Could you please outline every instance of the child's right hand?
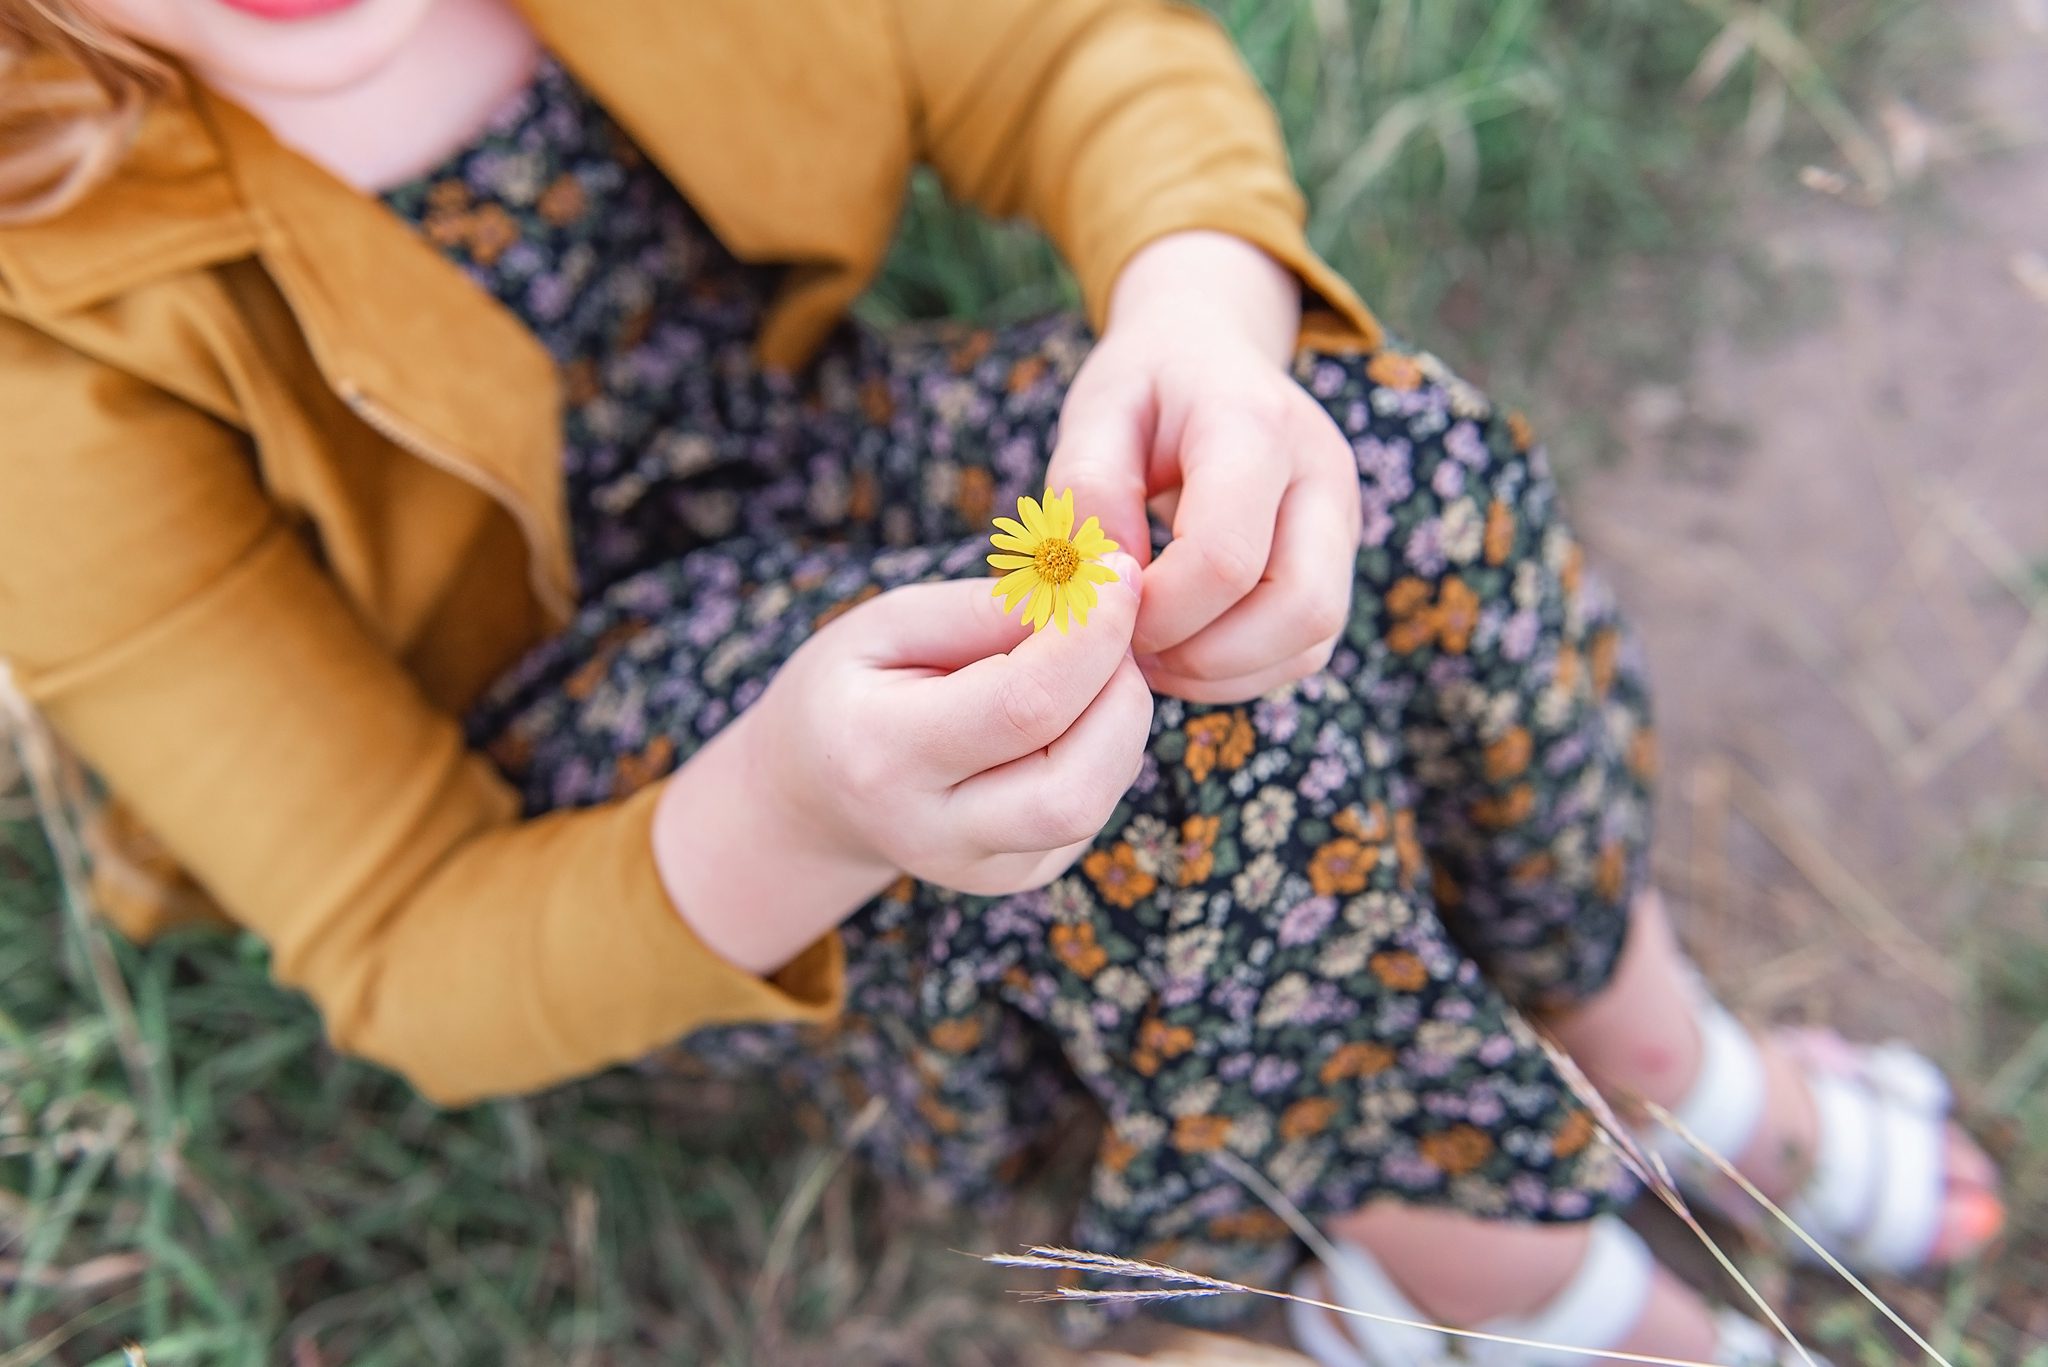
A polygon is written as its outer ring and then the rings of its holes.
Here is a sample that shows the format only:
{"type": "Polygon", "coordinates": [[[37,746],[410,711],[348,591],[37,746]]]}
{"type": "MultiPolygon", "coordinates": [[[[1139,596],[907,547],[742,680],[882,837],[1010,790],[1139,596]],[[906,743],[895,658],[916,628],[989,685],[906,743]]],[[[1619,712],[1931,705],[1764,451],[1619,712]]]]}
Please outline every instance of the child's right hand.
{"type": "Polygon", "coordinates": [[[901,873],[969,894],[1006,894],[1042,886],[1068,868],[1101,830],[1140,769],[1150,731],[1152,697],[1129,650],[1138,604],[1136,563],[1120,552],[1109,559],[1121,577],[1105,585],[1085,627],[1033,633],[1002,612],[986,578],[911,585],[882,594],[837,618],[792,655],[758,701],[674,776],[656,817],[656,851],[670,895],[702,936],[728,958],[763,972],[776,968],[901,873]]]}

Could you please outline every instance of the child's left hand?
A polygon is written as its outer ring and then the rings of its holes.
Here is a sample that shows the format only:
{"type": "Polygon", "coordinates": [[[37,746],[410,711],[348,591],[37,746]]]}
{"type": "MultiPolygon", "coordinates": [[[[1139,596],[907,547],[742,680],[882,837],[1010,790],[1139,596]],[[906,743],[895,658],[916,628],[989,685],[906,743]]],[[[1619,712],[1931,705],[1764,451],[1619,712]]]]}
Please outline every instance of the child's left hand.
{"type": "Polygon", "coordinates": [[[1173,539],[1143,573],[1143,601],[1133,645],[1153,690],[1198,702],[1239,702],[1307,676],[1326,664],[1347,620],[1362,520],[1355,457],[1337,425],[1288,372],[1300,312],[1295,278],[1255,247],[1218,233],[1182,233],[1157,240],[1136,254],[1118,278],[1104,335],[1075,378],[1063,410],[1046,484],[1074,489],[1077,507],[1100,518],[1109,535],[1142,560],[1149,549],[1147,501],[1171,522],[1173,539]]]}

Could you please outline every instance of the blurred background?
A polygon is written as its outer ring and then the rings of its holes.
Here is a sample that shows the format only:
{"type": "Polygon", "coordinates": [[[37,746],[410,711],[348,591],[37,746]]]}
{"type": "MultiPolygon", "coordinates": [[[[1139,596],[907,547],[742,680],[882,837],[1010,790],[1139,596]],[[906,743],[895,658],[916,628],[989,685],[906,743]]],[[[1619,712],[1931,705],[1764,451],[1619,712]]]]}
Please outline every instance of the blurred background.
{"type": "MultiPolygon", "coordinates": [[[[1708,971],[1745,1009],[1922,1041],[1956,1074],[1968,1113],[2010,1169],[2012,1229],[1999,1255],[1938,1282],[1878,1287],[1957,1363],[2048,1365],[2048,785],[2048,0],[1212,0],[1279,108],[1312,209],[1312,237],[1394,329],[1534,415],[1567,479],[1580,527],[1650,643],[1665,747],[1660,876],[1708,971]]],[[[212,938],[116,945],[70,913],[9,748],[0,745],[0,1364],[120,1362],[123,1337],[144,1342],[149,1364],[690,1363],[1005,1363],[1041,1350],[1050,1316],[965,1255],[1055,1234],[1066,1175],[1024,1207],[977,1219],[876,1190],[826,1137],[796,1134],[763,1099],[630,1072],[447,1116],[379,1073],[329,1056],[309,1008],[269,986],[260,945],[212,938]]],[[[898,253],[863,310],[877,323],[947,314],[1004,318],[1067,305],[1072,288],[1034,235],[956,216],[921,182],[898,253]]],[[[1790,1277],[1736,1241],[1743,1264],[1837,1362],[1901,1363],[1874,1312],[1828,1281],[1790,1277]]]]}

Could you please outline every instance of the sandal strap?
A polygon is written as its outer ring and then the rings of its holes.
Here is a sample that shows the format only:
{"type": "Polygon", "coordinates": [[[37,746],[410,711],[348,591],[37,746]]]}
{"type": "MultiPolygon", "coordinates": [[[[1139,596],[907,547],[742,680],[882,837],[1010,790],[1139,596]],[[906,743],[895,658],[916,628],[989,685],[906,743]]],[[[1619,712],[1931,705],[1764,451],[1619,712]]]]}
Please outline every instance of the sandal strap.
{"type": "MultiPolygon", "coordinates": [[[[1541,1310],[1529,1316],[1500,1319],[1478,1326],[1486,1332],[1594,1350],[1617,1347],[1640,1322],[1652,1289],[1655,1259],[1641,1238],[1617,1217],[1601,1217],[1590,1222],[1590,1241],[1573,1279],[1541,1310]]],[[[1465,1350],[1470,1361],[1488,1367],[1583,1367],[1588,1358],[1582,1353],[1540,1350],[1468,1340],[1465,1350]]]]}
{"type": "Polygon", "coordinates": [[[1860,1055],[1852,1073],[1810,1066],[1807,1073],[1818,1116],[1818,1135],[1812,1178],[1787,1213],[1834,1255],[1867,1270],[1904,1274],[1924,1265],[1939,1233],[1945,1188],[1944,1131],[1948,1108],[1948,1090],[1929,1062],[1901,1046],[1892,1045],[1860,1055]]]}
{"type": "MultiPolygon", "coordinates": [[[[1290,1301],[1286,1308],[1295,1343],[1324,1367],[1374,1367],[1385,1362],[1428,1367],[1450,1363],[1450,1337],[1434,1331],[1341,1315],[1290,1301]]],[[[1326,1300],[1363,1312],[1419,1321],[1428,1318],[1410,1302],[1368,1252],[1347,1241],[1331,1239],[1329,1254],[1320,1265],[1328,1285],[1319,1288],[1313,1281],[1313,1263],[1296,1277],[1294,1295],[1326,1300]]]]}
{"type": "MultiPolygon", "coordinates": [[[[1639,1236],[1618,1218],[1608,1216],[1591,1221],[1588,1247],[1570,1282],[1543,1309],[1527,1317],[1504,1318],[1478,1326],[1480,1331],[1590,1349],[1614,1348],[1637,1325],[1646,1307],[1654,1275],[1654,1258],[1639,1236]]],[[[1291,1302],[1287,1311],[1296,1343],[1323,1367],[1377,1367],[1381,1364],[1429,1367],[1461,1361],[1480,1367],[1583,1367],[1586,1355],[1458,1338],[1460,1357],[1453,1357],[1453,1335],[1334,1314],[1291,1302]]],[[[1327,1299],[1356,1310],[1414,1320],[1426,1320],[1366,1251],[1344,1241],[1333,1241],[1333,1257],[1321,1264],[1328,1281],[1327,1299]]],[[[1313,1295],[1312,1269],[1306,1269],[1294,1287],[1296,1295],[1313,1295]]]]}
{"type": "MultiPolygon", "coordinates": [[[[1766,1079],[1761,1054],[1750,1032],[1695,979],[1693,985],[1694,1017],[1701,1041],[1700,1070],[1688,1095],[1672,1110],[1677,1119],[1711,1151],[1732,1162],[1747,1148],[1761,1125],[1766,1101],[1766,1079]]],[[[1676,1131],[1659,1126],[1648,1135],[1647,1146],[1676,1175],[1704,1182],[1713,1167],[1676,1131]]]]}

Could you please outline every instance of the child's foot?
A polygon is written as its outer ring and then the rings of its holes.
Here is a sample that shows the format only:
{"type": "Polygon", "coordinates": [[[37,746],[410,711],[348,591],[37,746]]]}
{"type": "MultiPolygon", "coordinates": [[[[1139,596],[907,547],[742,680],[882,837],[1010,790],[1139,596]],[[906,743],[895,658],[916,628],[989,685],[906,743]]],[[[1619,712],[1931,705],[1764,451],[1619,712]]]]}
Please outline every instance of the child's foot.
{"type": "Polygon", "coordinates": [[[1717,1312],[1654,1260],[1638,1236],[1612,1216],[1577,1226],[1508,1225],[1445,1212],[1382,1205],[1347,1221],[1329,1262],[1311,1266],[1297,1283],[1296,1294],[1385,1317],[1524,1340],[1521,1345],[1453,1336],[1294,1304],[1288,1308],[1297,1344],[1323,1367],[1356,1367],[1395,1362],[1417,1367],[1464,1362],[1496,1367],[1544,1367],[1621,1361],[1564,1349],[1591,1349],[1745,1367],[1766,1367],[1799,1360],[1793,1350],[1758,1324],[1730,1311],[1717,1312]]]}
{"type": "MultiPolygon", "coordinates": [[[[1797,1030],[1750,1032],[1703,995],[1695,1012],[1702,1042],[1699,1075],[1687,1097],[1671,1109],[1710,1146],[1732,1157],[1737,1168],[1839,1258],[1867,1270],[1903,1273],[1965,1260],[1982,1252],[2002,1232],[2005,1216],[1996,1165],[1948,1115],[1948,1086],[1930,1063],[1900,1046],[1855,1046],[1829,1032],[1797,1030]]],[[[1703,1172],[1687,1145],[1660,1134],[1654,1144],[1695,1191],[1740,1218],[1752,1204],[1703,1172]]]]}

